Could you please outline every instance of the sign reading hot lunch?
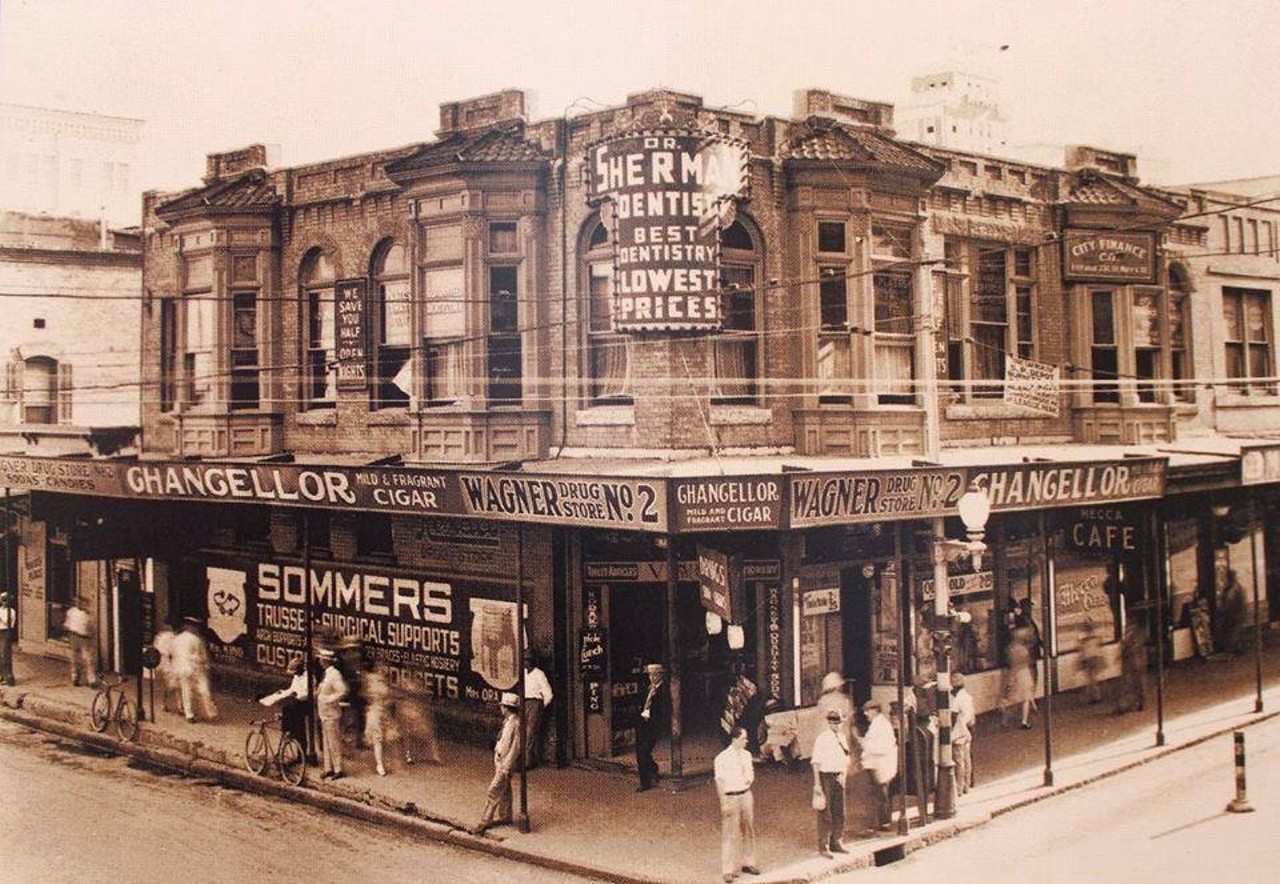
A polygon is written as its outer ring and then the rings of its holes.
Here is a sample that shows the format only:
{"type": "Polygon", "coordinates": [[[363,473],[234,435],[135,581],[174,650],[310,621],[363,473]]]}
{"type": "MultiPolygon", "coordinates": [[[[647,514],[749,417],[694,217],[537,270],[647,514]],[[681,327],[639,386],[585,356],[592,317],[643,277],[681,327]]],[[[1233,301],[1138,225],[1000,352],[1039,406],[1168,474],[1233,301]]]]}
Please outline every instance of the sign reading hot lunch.
{"type": "Polygon", "coordinates": [[[733,219],[734,199],[745,196],[748,182],[746,143],[713,133],[653,131],[612,138],[592,146],[587,159],[590,199],[602,202],[602,214],[611,230],[614,247],[613,327],[618,331],[695,330],[719,329],[721,323],[719,265],[719,230],[733,219]]]}

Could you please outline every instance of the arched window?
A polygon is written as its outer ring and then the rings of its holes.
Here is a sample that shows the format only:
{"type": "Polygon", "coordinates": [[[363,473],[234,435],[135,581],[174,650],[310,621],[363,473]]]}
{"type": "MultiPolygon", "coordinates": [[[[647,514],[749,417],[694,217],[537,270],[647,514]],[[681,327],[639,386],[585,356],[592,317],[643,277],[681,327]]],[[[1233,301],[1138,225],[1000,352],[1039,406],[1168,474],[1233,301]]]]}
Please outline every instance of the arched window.
{"type": "Polygon", "coordinates": [[[303,261],[300,275],[301,297],[305,314],[306,339],[305,380],[303,407],[333,407],[336,385],[334,287],[336,272],[331,261],[321,249],[312,249],[303,261]]]}
{"type": "Polygon", "coordinates": [[[588,349],[587,362],[589,403],[593,405],[632,404],[633,396],[630,369],[630,340],[625,336],[614,332],[612,324],[613,270],[614,257],[607,228],[597,221],[588,236],[584,272],[587,288],[588,332],[588,349]]]}
{"type": "Polygon", "coordinates": [[[70,410],[71,400],[70,367],[48,356],[36,356],[10,363],[9,387],[12,397],[17,401],[21,422],[29,424],[68,423],[71,418],[70,410]]]}
{"type": "Polygon", "coordinates": [[[412,338],[410,299],[409,263],[406,247],[388,239],[376,250],[372,264],[373,288],[375,294],[374,327],[376,384],[373,399],[373,408],[401,407],[409,403],[411,386],[410,349],[412,338]]]}
{"type": "Polygon", "coordinates": [[[736,221],[721,233],[722,331],[713,341],[715,384],[712,402],[724,404],[755,404],[758,396],[758,351],[757,267],[759,258],[752,235],[742,221],[736,221]]]}

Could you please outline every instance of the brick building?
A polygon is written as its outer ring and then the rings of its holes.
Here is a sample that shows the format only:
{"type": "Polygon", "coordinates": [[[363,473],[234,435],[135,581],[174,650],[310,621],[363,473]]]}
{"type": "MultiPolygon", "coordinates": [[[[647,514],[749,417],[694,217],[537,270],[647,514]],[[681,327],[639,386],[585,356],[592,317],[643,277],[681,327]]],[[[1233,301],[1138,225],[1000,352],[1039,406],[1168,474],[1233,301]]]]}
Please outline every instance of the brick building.
{"type": "MultiPolygon", "coordinates": [[[[891,106],[813,90],[801,93],[789,120],[707,109],[696,96],[661,90],[631,96],[624,106],[562,119],[528,121],[519,91],[443,105],[437,137],[421,144],[289,169],[267,169],[262,147],[210,156],[203,184],[183,193],[145,195],[142,333],[143,451],[137,461],[81,463],[72,470],[83,495],[61,494],[50,463],[27,464],[24,481],[74,540],[71,511],[103,520],[81,537],[85,556],[136,558],[138,620],[206,617],[223,678],[277,677],[290,657],[323,637],[358,639],[404,683],[431,695],[453,733],[487,732],[496,695],[516,683],[522,646],[541,658],[557,689],[553,734],[560,758],[610,760],[626,754],[648,660],[670,665],[674,708],[669,766],[676,772],[704,769],[714,753],[726,690],[741,673],[786,705],[812,705],[824,672],[843,671],[861,699],[933,666],[935,557],[965,535],[956,503],[972,487],[990,500],[989,555],[949,557],[949,594],[969,618],[949,639],[983,709],[996,703],[1010,601],[1032,600],[1060,686],[1071,686],[1076,638],[1089,620],[1114,648],[1125,619],[1166,620],[1165,508],[1246,494],[1241,444],[1208,438],[1216,416],[1200,408],[1194,381],[1213,344],[1187,328],[1199,307],[1183,257],[1205,251],[1206,231],[1183,196],[1141,186],[1127,155],[1076,147],[1061,169],[899,141],[891,106]]],[[[1211,579],[1216,534],[1194,535],[1191,576],[1199,586],[1211,579]]]]}

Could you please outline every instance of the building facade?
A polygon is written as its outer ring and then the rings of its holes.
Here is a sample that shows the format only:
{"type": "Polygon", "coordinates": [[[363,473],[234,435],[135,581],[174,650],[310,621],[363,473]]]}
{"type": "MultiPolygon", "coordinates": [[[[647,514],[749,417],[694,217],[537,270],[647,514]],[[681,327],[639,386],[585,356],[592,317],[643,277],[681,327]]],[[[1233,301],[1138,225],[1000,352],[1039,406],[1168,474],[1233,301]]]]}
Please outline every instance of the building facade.
{"type": "MultiPolygon", "coordinates": [[[[135,461],[3,461],[7,479],[33,491],[33,510],[80,562],[135,575],[108,588],[119,623],[153,624],[189,614],[207,619],[223,679],[277,678],[291,657],[323,638],[360,641],[404,683],[434,698],[445,726],[460,735],[486,733],[498,693],[518,682],[521,650],[533,651],[556,683],[553,732],[560,759],[608,761],[626,753],[643,695],[645,662],[665,661],[673,676],[672,771],[704,770],[715,753],[726,690],[742,674],[787,706],[811,706],[826,671],[844,672],[860,700],[930,672],[936,641],[949,641],[982,709],[996,705],[1011,602],[1028,603],[1046,641],[1045,686],[1072,687],[1077,639],[1089,622],[1113,654],[1125,623],[1137,619],[1172,644],[1170,603],[1208,592],[1224,525],[1176,525],[1167,508],[1251,496],[1249,481],[1274,482],[1267,445],[1220,439],[1199,387],[1216,334],[1191,327],[1204,310],[1190,260],[1206,250],[1210,230],[1184,196],[1141,186],[1128,155],[1077,147],[1055,168],[898,140],[891,106],[818,91],[803,92],[789,120],[705,109],[698,97],[662,90],[631,96],[624,106],[567,118],[530,122],[519,91],[444,105],[433,141],[291,169],[267,169],[262,147],[211,156],[200,187],[144,197],[142,334],[142,451],[135,461]],[[956,504],[972,488],[990,500],[986,556],[948,556],[948,595],[965,622],[946,635],[934,616],[936,559],[967,533],[956,504]],[[1169,551],[1177,549],[1178,590],[1171,591],[1169,551]]],[[[28,576],[21,592],[42,606],[47,589],[28,576]]],[[[49,639],[24,620],[23,642],[49,639]]]]}

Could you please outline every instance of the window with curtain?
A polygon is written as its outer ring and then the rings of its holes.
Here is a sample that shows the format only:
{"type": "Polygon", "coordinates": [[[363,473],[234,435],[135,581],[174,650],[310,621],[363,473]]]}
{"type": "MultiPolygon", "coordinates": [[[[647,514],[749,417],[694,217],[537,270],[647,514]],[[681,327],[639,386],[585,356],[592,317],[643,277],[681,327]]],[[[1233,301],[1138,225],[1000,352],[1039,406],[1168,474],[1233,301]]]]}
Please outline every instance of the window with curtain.
{"type": "Polygon", "coordinates": [[[326,254],[319,250],[313,250],[304,261],[301,277],[304,294],[303,301],[305,312],[306,344],[304,405],[312,407],[334,407],[336,389],[335,332],[335,288],[336,270],[326,254]]]}
{"type": "Polygon", "coordinates": [[[211,292],[200,295],[190,295],[185,298],[184,375],[186,383],[186,403],[190,406],[198,406],[210,403],[214,395],[214,385],[216,370],[215,354],[217,306],[211,292]]]}
{"type": "Polygon", "coordinates": [[[1033,248],[955,239],[945,241],[946,324],[948,332],[948,376],[957,394],[970,399],[998,399],[1003,397],[1005,373],[1009,356],[1032,359],[1036,353],[1034,322],[1037,253],[1033,248]]]}
{"type": "Polygon", "coordinates": [[[1089,292],[1090,321],[1090,351],[1092,387],[1092,400],[1096,403],[1119,403],[1118,377],[1119,373],[1118,342],[1115,319],[1115,292],[1111,290],[1093,290],[1089,292]]]}
{"type": "Polygon", "coordinates": [[[1224,323],[1224,341],[1227,377],[1235,382],[1230,387],[1235,392],[1248,395],[1275,395],[1277,391],[1273,378],[1271,291],[1224,286],[1222,296],[1224,323]]]}
{"type": "Polygon", "coordinates": [[[1172,266],[1170,270],[1168,297],[1168,313],[1170,364],[1173,396],[1176,401],[1193,402],[1195,398],[1195,388],[1193,383],[1189,383],[1193,373],[1189,353],[1188,331],[1186,318],[1190,305],[1190,288],[1186,272],[1179,266],[1172,266]]]}
{"type": "Polygon", "coordinates": [[[587,360],[589,400],[591,405],[626,405],[634,402],[630,371],[630,340],[627,336],[615,333],[612,326],[613,272],[613,255],[606,226],[597,222],[592,228],[587,243],[585,274],[588,288],[588,349],[587,360]]]}
{"type": "Polygon", "coordinates": [[[464,309],[463,268],[458,264],[425,269],[423,276],[424,339],[423,345],[426,374],[424,392],[427,405],[432,407],[454,404],[464,395],[464,337],[466,330],[466,313],[464,309]]]}
{"type": "Polygon", "coordinates": [[[373,405],[375,409],[406,406],[409,402],[411,385],[410,372],[410,345],[412,338],[408,250],[400,243],[386,241],[376,250],[373,264],[374,290],[377,302],[374,311],[375,369],[375,384],[373,390],[373,405]]]}
{"type": "Polygon", "coordinates": [[[724,231],[721,238],[722,260],[722,331],[713,341],[715,383],[712,401],[721,404],[754,404],[758,399],[758,348],[756,269],[757,256],[753,237],[739,220],[724,231]]]}

